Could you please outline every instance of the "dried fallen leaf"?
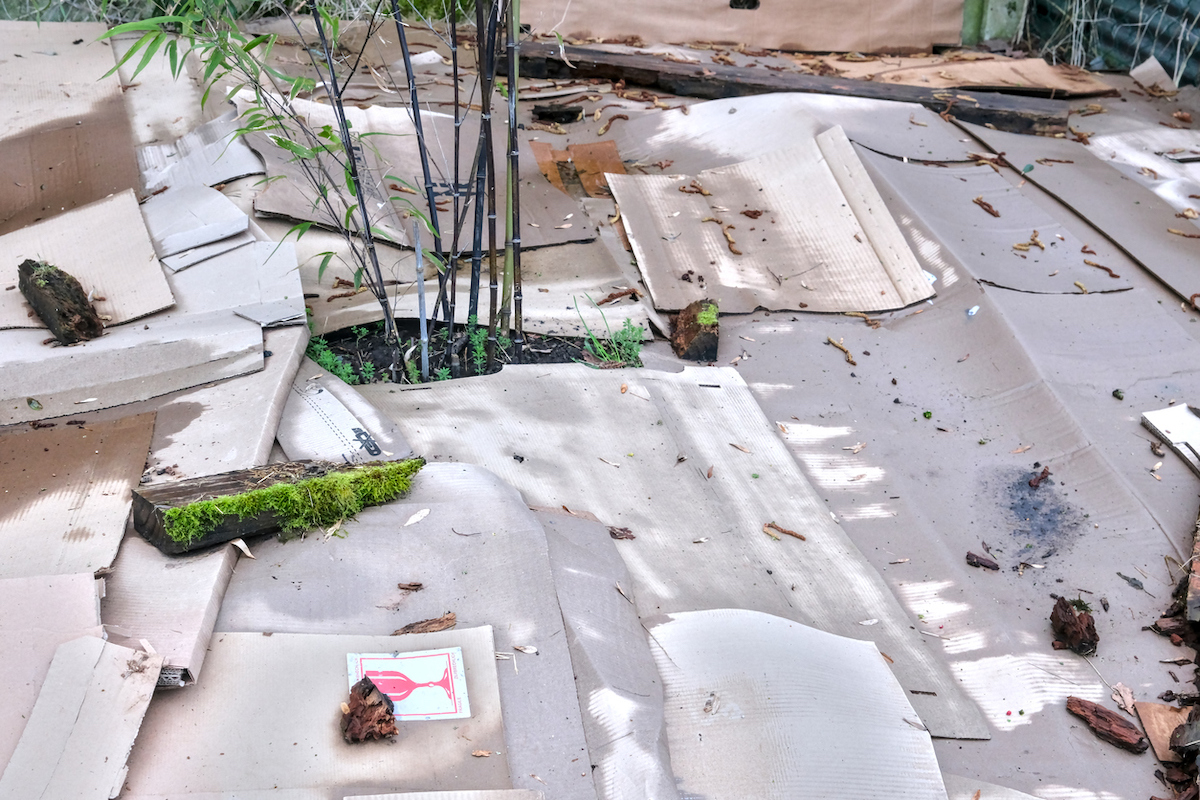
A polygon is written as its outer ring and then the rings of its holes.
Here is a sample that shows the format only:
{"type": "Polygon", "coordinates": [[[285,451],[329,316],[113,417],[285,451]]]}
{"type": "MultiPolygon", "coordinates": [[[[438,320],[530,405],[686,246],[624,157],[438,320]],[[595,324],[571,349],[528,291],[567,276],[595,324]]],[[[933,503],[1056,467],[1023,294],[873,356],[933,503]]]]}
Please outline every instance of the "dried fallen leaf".
{"type": "Polygon", "coordinates": [[[729,443],[731,447],[733,447],[745,453],[750,453],[751,451],[743,446],[733,443],[729,443]]]}
{"type": "Polygon", "coordinates": [[[1112,699],[1117,702],[1118,706],[1128,714],[1133,715],[1134,701],[1134,696],[1132,690],[1123,683],[1119,682],[1112,686],[1112,699]]]}
{"type": "Polygon", "coordinates": [[[867,445],[864,443],[857,443],[852,446],[845,446],[841,449],[850,451],[854,454],[856,454],[863,450],[867,445]]]}
{"type": "Polygon", "coordinates": [[[1018,454],[1023,453],[1031,449],[1032,445],[1023,445],[1009,452],[1013,454],[1018,454]]]}
{"type": "Polygon", "coordinates": [[[629,528],[625,527],[609,526],[608,530],[612,539],[623,540],[634,540],[636,537],[629,528]]]}
{"type": "Polygon", "coordinates": [[[1186,232],[1176,229],[1172,228],[1168,228],[1168,233],[1174,234],[1182,237],[1194,239],[1200,239],[1200,234],[1194,233],[1190,233],[1186,232]]]}
{"type": "Polygon", "coordinates": [[[764,525],[762,529],[763,533],[771,537],[777,541],[781,541],[781,537],[775,533],[770,529],[769,525],[764,525]]]}
{"type": "Polygon", "coordinates": [[[417,633],[431,633],[454,628],[457,621],[455,612],[448,612],[441,617],[411,623],[398,630],[394,631],[392,635],[405,635],[417,633]]]}
{"type": "Polygon", "coordinates": [[[514,645],[513,648],[515,650],[527,654],[534,655],[538,655],[538,650],[535,646],[518,645],[514,645]]]}
{"type": "Polygon", "coordinates": [[[770,529],[793,537],[806,542],[806,538],[804,535],[789,529],[783,528],[773,521],[764,524],[763,528],[764,532],[769,533],[768,529],[770,529]]]}
{"type": "Polygon", "coordinates": [[[473,757],[482,758],[490,757],[493,753],[493,751],[487,750],[474,750],[471,754],[473,757]]]}
{"type": "Polygon", "coordinates": [[[424,519],[430,513],[430,509],[423,509],[410,516],[408,520],[404,523],[404,527],[406,527],[417,523],[424,519]]]}
{"type": "Polygon", "coordinates": [[[904,559],[900,559],[888,562],[889,564],[894,565],[907,563],[911,560],[907,558],[902,558],[904,559]]]}
{"type": "Polygon", "coordinates": [[[863,479],[867,477],[867,474],[863,473],[864,474],[859,474],[853,477],[848,479],[849,482],[855,482],[863,479]]]}
{"type": "Polygon", "coordinates": [[[1191,207],[1183,208],[1183,211],[1176,215],[1177,217],[1189,219],[1195,219],[1200,218],[1200,213],[1191,207]]]}
{"type": "Polygon", "coordinates": [[[714,467],[710,466],[708,470],[706,475],[707,479],[711,479],[713,477],[714,467]]]}
{"type": "Polygon", "coordinates": [[[621,395],[627,393],[628,389],[628,385],[624,383],[623,383],[620,388],[621,395]]]}
{"type": "Polygon", "coordinates": [[[242,538],[236,538],[229,543],[237,548],[248,558],[254,559],[255,557],[251,552],[248,546],[242,538]]]}

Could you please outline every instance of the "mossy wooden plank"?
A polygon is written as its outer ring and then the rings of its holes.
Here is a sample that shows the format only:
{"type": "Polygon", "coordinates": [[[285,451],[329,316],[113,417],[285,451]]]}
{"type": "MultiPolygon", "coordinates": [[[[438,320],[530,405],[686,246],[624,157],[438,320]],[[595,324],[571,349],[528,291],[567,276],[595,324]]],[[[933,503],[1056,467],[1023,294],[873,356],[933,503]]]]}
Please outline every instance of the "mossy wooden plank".
{"type": "Polygon", "coordinates": [[[1017,96],[961,89],[930,88],[789,72],[776,72],[746,67],[666,61],[659,56],[607,52],[590,48],[527,41],[521,47],[519,66],[522,77],[549,79],[603,79],[656,89],[676,95],[713,99],[777,92],[817,93],[919,103],[939,113],[948,112],[959,119],[1012,132],[1050,134],[1066,132],[1069,109],[1067,101],[1017,96]]]}
{"type": "Polygon", "coordinates": [[[103,334],[104,326],[88,296],[77,279],[59,268],[48,263],[27,259],[18,266],[19,290],[33,308],[39,319],[43,322],[58,341],[64,344],[71,344],[97,338],[103,334]]]}
{"type": "Polygon", "coordinates": [[[296,534],[313,527],[329,525],[352,516],[366,506],[386,502],[407,492],[411,478],[425,462],[414,460],[353,465],[308,461],[288,462],[136,489],[133,498],[133,522],[138,533],[166,554],[173,555],[209,547],[241,537],[269,534],[296,534]]]}

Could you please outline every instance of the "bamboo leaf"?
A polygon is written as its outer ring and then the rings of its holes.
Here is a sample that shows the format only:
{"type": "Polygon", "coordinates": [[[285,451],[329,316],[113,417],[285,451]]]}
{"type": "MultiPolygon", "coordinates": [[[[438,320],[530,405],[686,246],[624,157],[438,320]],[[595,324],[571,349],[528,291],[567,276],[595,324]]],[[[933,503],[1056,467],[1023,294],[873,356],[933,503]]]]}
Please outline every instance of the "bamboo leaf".
{"type": "Polygon", "coordinates": [[[284,240],[293,233],[295,233],[298,241],[311,227],[314,223],[311,221],[304,221],[292,226],[284,235],[283,240],[284,240]]]}
{"type": "Polygon", "coordinates": [[[171,39],[167,44],[165,50],[169,63],[172,76],[177,80],[180,74],[179,67],[179,62],[177,48],[177,40],[171,39]]]}
{"type": "Polygon", "coordinates": [[[269,137],[276,146],[293,154],[300,158],[310,159],[315,157],[315,151],[293,142],[285,137],[269,133],[269,137]]]}
{"type": "Polygon", "coordinates": [[[318,283],[322,280],[323,275],[335,253],[331,251],[326,251],[318,269],[318,283]]]}
{"type": "Polygon", "coordinates": [[[353,212],[359,208],[357,203],[348,207],[344,216],[343,227],[349,229],[350,227],[350,223],[353,212]]]}
{"type": "Polygon", "coordinates": [[[139,50],[148,45],[149,42],[154,39],[156,35],[155,30],[144,34],[137,42],[135,42],[131,47],[117,62],[114,67],[105,73],[101,78],[106,78],[117,72],[119,68],[132,58],[139,50]]]}

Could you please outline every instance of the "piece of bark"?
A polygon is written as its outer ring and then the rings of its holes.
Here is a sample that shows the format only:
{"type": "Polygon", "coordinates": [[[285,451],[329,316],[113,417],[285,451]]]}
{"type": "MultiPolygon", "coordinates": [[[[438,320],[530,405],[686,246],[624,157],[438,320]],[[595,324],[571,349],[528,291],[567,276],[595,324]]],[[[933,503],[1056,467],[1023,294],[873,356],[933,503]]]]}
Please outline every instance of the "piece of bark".
{"type": "Polygon", "coordinates": [[[404,635],[418,633],[429,633],[441,631],[453,628],[456,624],[456,613],[448,612],[442,617],[424,620],[412,623],[394,631],[392,635],[404,635]]]}
{"type": "Polygon", "coordinates": [[[57,267],[46,263],[27,259],[18,266],[19,290],[33,308],[38,317],[47,327],[57,340],[63,344],[71,344],[97,338],[103,334],[103,324],[84,290],[76,278],[57,267]]]}
{"type": "Polygon", "coordinates": [[[1192,760],[1200,750],[1200,721],[1188,721],[1176,727],[1170,736],[1169,745],[1172,750],[1187,760],[1192,760]]]}
{"type": "Polygon", "coordinates": [[[682,359],[698,361],[715,361],[717,357],[719,336],[719,321],[712,325],[702,325],[698,318],[701,312],[709,305],[716,305],[708,299],[695,301],[679,312],[676,318],[671,338],[671,343],[676,356],[682,359]]]}
{"type": "Polygon", "coordinates": [[[967,552],[966,557],[966,562],[973,567],[978,567],[993,570],[1000,570],[999,564],[993,560],[984,556],[981,556],[972,552],[967,552]]]}
{"type": "Polygon", "coordinates": [[[1199,513],[1193,530],[1193,548],[1186,592],[1186,618],[1192,622],[1200,622],[1200,564],[1196,563],[1200,560],[1200,515],[1199,513]]]}
{"type": "Polygon", "coordinates": [[[528,41],[521,45],[519,64],[520,76],[543,79],[601,79],[658,89],[674,95],[712,99],[780,92],[814,93],[919,103],[938,113],[949,113],[962,120],[1018,133],[1066,134],[1069,104],[1062,100],[1004,95],[993,91],[960,91],[788,72],[776,72],[750,67],[664,61],[660,56],[609,52],[593,48],[528,41]]]}
{"type": "Polygon", "coordinates": [[[565,124],[581,121],[583,116],[583,108],[578,105],[567,106],[563,105],[534,105],[532,113],[535,120],[543,122],[565,124]]]}
{"type": "Polygon", "coordinates": [[[1144,753],[1149,747],[1149,742],[1137,727],[1115,712],[1093,702],[1074,696],[1068,696],[1066,706],[1068,711],[1083,720],[1099,738],[1121,748],[1137,754],[1144,753]]]}
{"type": "Polygon", "coordinates": [[[346,742],[353,743],[374,739],[376,740],[397,735],[398,731],[395,721],[393,701],[376,687],[369,677],[364,677],[351,688],[348,702],[342,705],[341,733],[346,742]]]}
{"type": "Polygon", "coordinates": [[[1099,638],[1092,615],[1086,611],[1077,613],[1066,598],[1058,597],[1050,618],[1053,632],[1057,638],[1055,649],[1062,649],[1058,643],[1081,655],[1094,655],[1097,649],[1099,638]]]}
{"type": "Polygon", "coordinates": [[[612,539],[623,540],[634,540],[636,537],[629,528],[625,527],[609,526],[608,530],[612,539]]]}

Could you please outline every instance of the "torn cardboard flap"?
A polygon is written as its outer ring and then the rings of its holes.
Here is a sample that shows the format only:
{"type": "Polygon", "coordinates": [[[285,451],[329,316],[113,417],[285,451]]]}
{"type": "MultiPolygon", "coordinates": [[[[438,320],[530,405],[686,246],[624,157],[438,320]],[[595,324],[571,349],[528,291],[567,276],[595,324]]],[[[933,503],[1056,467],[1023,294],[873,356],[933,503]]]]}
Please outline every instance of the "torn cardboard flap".
{"type": "Polygon", "coordinates": [[[153,694],[163,657],[125,648],[88,635],[59,646],[18,745],[0,780],[0,796],[16,798],[110,798],[120,794],[126,771],[125,764],[153,694]]]}
{"type": "Polygon", "coordinates": [[[207,245],[247,232],[249,217],[220,192],[204,186],[189,186],[149,198],[141,207],[143,217],[158,256],[162,258],[207,245]]]}
{"type": "Polygon", "coordinates": [[[218,118],[205,123],[170,145],[147,145],[137,150],[137,159],[146,191],[152,193],[162,190],[201,186],[214,186],[234,179],[265,172],[262,161],[236,132],[239,127],[236,111],[230,111],[218,118]]]}
{"type": "Polygon", "coordinates": [[[173,306],[174,299],[152,246],[133,191],[127,190],[121,193],[4,235],[0,237],[0,251],[6,255],[0,265],[0,312],[0,328],[44,328],[36,315],[29,316],[29,309],[18,289],[3,289],[17,284],[17,266],[26,259],[45,261],[76,277],[85,291],[90,292],[97,311],[108,318],[106,324],[113,327],[173,306]]]}
{"type": "Polygon", "coordinates": [[[709,170],[694,176],[609,176],[609,184],[619,202],[639,266],[659,310],[678,310],[697,300],[714,299],[724,312],[749,312],[758,307],[820,311],[877,311],[900,308],[934,295],[919,265],[841,129],[835,127],[817,137],[743,163],[709,170]]]}
{"type": "Polygon", "coordinates": [[[1166,408],[1142,413],[1142,424],[1176,453],[1193,472],[1200,476],[1200,421],[1194,408],[1187,404],[1180,404],[1166,408]]]}

